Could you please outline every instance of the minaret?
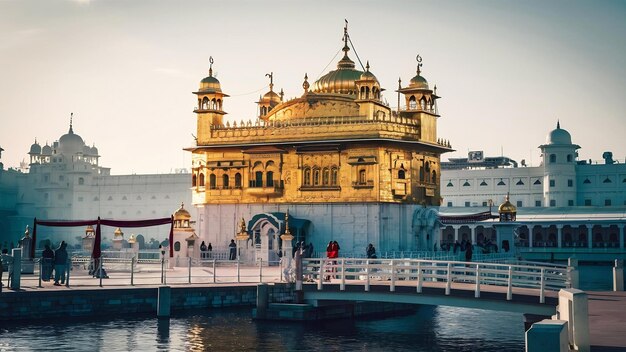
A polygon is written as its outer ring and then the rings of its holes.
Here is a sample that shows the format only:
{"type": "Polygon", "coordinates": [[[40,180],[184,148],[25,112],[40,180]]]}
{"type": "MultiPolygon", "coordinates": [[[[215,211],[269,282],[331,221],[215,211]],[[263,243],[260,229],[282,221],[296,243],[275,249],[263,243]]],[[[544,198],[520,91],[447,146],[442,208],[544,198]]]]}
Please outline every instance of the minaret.
{"type": "Polygon", "coordinates": [[[378,81],[374,74],[370,72],[370,66],[368,60],[366,66],[366,71],[361,74],[359,79],[355,81],[357,91],[356,95],[358,99],[354,100],[359,104],[360,112],[360,116],[366,116],[370,119],[374,119],[379,111],[385,111],[388,109],[381,103],[381,93],[385,89],[381,89],[378,81]]]}
{"type": "Polygon", "coordinates": [[[214,61],[212,57],[209,58],[210,65],[209,70],[209,76],[201,80],[199,90],[192,93],[198,96],[198,103],[194,111],[197,115],[197,137],[198,145],[207,142],[210,137],[210,129],[212,125],[223,125],[223,115],[227,114],[223,110],[223,98],[229,96],[222,92],[219,80],[213,76],[212,65],[214,61]]]}
{"type": "Polygon", "coordinates": [[[271,110],[282,102],[282,98],[278,94],[273,91],[273,72],[270,73],[265,75],[265,76],[269,77],[270,81],[269,86],[269,91],[262,98],[261,96],[257,103],[259,106],[259,118],[263,119],[265,120],[267,115],[271,112],[271,110]]]}
{"type": "Polygon", "coordinates": [[[556,129],[552,130],[547,136],[546,143],[538,147],[542,150],[542,162],[544,170],[543,184],[544,198],[543,206],[562,207],[577,205],[576,167],[576,151],[580,146],[573,144],[569,132],[561,128],[559,120],[557,122],[556,129]]]}
{"type": "Polygon", "coordinates": [[[408,87],[400,88],[396,91],[405,95],[405,107],[399,109],[401,116],[415,119],[419,122],[420,130],[420,139],[427,142],[433,143],[437,143],[436,119],[439,117],[436,105],[436,100],[440,98],[429,87],[427,80],[421,75],[422,59],[420,55],[417,55],[417,74],[410,81],[408,87]]]}

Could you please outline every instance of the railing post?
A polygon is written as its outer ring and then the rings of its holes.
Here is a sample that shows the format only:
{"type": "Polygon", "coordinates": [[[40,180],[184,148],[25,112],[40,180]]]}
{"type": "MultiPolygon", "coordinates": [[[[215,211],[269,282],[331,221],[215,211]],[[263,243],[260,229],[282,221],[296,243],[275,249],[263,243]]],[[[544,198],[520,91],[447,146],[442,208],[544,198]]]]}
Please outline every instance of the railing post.
{"type": "Polygon", "coordinates": [[[318,280],[318,284],[317,286],[318,290],[322,290],[324,277],[324,269],[325,259],[320,259],[320,266],[318,280]]]}
{"type": "Polygon", "coordinates": [[[134,286],[134,271],[135,257],[134,255],[131,259],[131,286],[134,286]]]}
{"type": "Polygon", "coordinates": [[[165,259],[163,258],[161,258],[161,284],[164,284],[164,267],[165,259]]]}
{"type": "Polygon", "coordinates": [[[345,281],[346,277],[345,272],[345,258],[341,258],[341,277],[340,290],[343,291],[345,290],[345,281]]]}
{"type": "Polygon", "coordinates": [[[369,259],[366,259],[366,278],[365,291],[368,292],[370,291],[370,274],[369,259]]]}
{"type": "Polygon", "coordinates": [[[390,292],[395,292],[395,264],[394,259],[391,259],[391,277],[390,292]]]}
{"type": "Polygon", "coordinates": [[[448,261],[447,268],[446,282],[445,291],[445,295],[450,295],[451,287],[452,276],[451,273],[452,264],[449,262],[448,261]]]}
{"type": "Polygon", "coordinates": [[[480,296],[480,264],[476,264],[475,281],[475,298],[479,298],[480,296]]]}
{"type": "Polygon", "coordinates": [[[192,274],[192,259],[190,256],[188,259],[188,283],[191,284],[192,274]]]}
{"type": "Polygon", "coordinates": [[[283,280],[283,262],[282,257],[279,261],[279,268],[280,282],[284,281],[283,280]]]}
{"type": "Polygon", "coordinates": [[[262,262],[263,262],[262,257],[259,262],[259,281],[260,283],[264,282],[262,280],[262,265],[263,267],[262,262]]]}
{"type": "Polygon", "coordinates": [[[213,283],[216,283],[216,259],[213,259],[212,263],[213,275],[213,283]]]}
{"type": "Polygon", "coordinates": [[[163,279],[163,283],[166,284],[167,276],[165,268],[165,265],[169,264],[164,258],[164,264],[163,279]]]}
{"type": "Polygon", "coordinates": [[[579,280],[578,263],[578,259],[576,258],[570,258],[572,257],[568,258],[568,278],[570,282],[570,288],[573,288],[578,289],[579,287],[579,280]]]}
{"type": "Polygon", "coordinates": [[[44,258],[40,258],[39,261],[39,272],[38,287],[41,288],[42,288],[42,282],[43,268],[43,264],[44,258]]]}
{"type": "MultiPolygon", "coordinates": [[[[102,281],[103,279],[103,274],[102,270],[104,257],[102,256],[101,255],[98,261],[98,267],[99,285],[101,287],[103,287],[102,281]]],[[[70,271],[68,267],[68,272],[70,271]]]]}
{"type": "Polygon", "coordinates": [[[545,268],[541,268],[541,286],[539,290],[539,303],[546,303],[546,294],[545,289],[546,291],[546,270],[545,268]]]}
{"type": "Polygon", "coordinates": [[[510,264],[508,267],[508,279],[507,296],[507,300],[512,300],[512,267],[510,264]]]}
{"type": "Polygon", "coordinates": [[[421,266],[421,261],[418,261],[417,266],[417,287],[416,289],[417,293],[421,293],[422,291],[422,286],[423,276],[421,266]]]}
{"type": "Polygon", "coordinates": [[[238,257],[237,260],[236,264],[237,272],[237,282],[240,283],[240,262],[238,257]]]}
{"type": "Polygon", "coordinates": [[[624,291],[624,261],[622,260],[616,259],[615,262],[613,269],[613,291],[624,291]]]}
{"type": "Polygon", "coordinates": [[[67,272],[66,275],[66,287],[69,287],[70,283],[70,276],[71,268],[72,264],[71,257],[68,256],[67,272]]]}

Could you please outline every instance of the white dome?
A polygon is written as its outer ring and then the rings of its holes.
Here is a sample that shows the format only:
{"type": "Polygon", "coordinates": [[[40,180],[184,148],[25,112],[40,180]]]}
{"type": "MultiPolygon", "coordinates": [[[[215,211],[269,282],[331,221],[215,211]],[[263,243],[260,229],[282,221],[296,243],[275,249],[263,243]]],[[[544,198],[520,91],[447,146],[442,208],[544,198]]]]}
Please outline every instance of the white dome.
{"type": "Polygon", "coordinates": [[[59,140],[59,149],[62,154],[67,155],[73,155],[80,152],[84,151],[85,144],[82,138],[78,135],[74,133],[71,126],[68,133],[62,136],[59,140]]]}
{"type": "Polygon", "coordinates": [[[565,130],[560,128],[560,124],[561,123],[557,122],[557,128],[553,130],[547,135],[546,140],[546,144],[562,144],[560,145],[567,144],[572,144],[571,136],[569,132],[565,130]]]}

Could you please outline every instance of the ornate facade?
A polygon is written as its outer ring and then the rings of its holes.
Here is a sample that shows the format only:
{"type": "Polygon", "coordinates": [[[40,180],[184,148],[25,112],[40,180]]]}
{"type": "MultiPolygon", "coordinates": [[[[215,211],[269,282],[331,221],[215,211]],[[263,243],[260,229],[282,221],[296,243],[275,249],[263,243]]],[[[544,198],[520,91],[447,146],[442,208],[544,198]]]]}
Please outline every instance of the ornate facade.
{"type": "MultiPolygon", "coordinates": [[[[197,95],[197,145],[187,149],[192,152],[192,203],[200,209],[200,236],[216,243],[225,243],[236,234],[236,219],[250,219],[258,213],[290,210],[292,215],[311,221],[312,228],[304,230],[318,250],[330,239],[343,240],[347,248],[357,250],[368,241],[384,247],[412,249],[418,246],[409,225],[398,231],[407,237],[393,243],[385,242],[381,223],[386,207],[398,212],[399,222],[408,224],[416,207],[440,205],[440,155],[450,150],[450,144],[437,138],[437,93],[420,74],[421,59],[415,76],[404,87],[399,80],[398,100],[404,96],[402,108],[392,109],[383,101],[379,81],[371,71],[369,62],[361,72],[349,56],[349,35],[345,27],[343,56],[336,68],[310,84],[305,73],[301,97],[285,101],[283,92],[275,93],[273,89],[273,72],[270,76],[269,91],[258,100],[259,114],[254,121],[224,122],[227,93],[222,92],[221,84],[212,74],[212,58],[208,76],[201,81],[197,95]],[[328,225],[331,214],[349,214],[342,226],[328,225]],[[355,213],[369,214],[376,219],[359,220],[355,213]]],[[[266,250],[267,244],[259,244],[266,250]]]]}

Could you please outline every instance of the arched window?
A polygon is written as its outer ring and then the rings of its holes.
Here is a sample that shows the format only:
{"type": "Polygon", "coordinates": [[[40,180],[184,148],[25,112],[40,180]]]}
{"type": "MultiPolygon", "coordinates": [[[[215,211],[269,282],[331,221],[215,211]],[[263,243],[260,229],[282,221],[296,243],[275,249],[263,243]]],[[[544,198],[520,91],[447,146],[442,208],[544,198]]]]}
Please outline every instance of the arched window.
{"type": "Polygon", "coordinates": [[[365,99],[369,99],[370,97],[370,91],[369,87],[365,87],[365,99]]]}
{"type": "Polygon", "coordinates": [[[202,187],[206,186],[205,185],[205,178],[204,173],[200,173],[199,179],[200,178],[199,182],[199,186],[202,187]]]}
{"type": "Polygon", "coordinates": [[[338,169],[335,167],[334,166],[331,170],[331,185],[336,186],[338,185],[338,169]]]}
{"type": "Polygon", "coordinates": [[[552,163],[556,163],[556,155],[554,154],[550,154],[549,158],[549,162],[552,163]]]}
{"type": "Polygon", "coordinates": [[[204,97],[202,101],[201,109],[208,109],[209,101],[210,100],[206,97],[204,97]]]}
{"type": "Polygon", "coordinates": [[[235,176],[235,188],[241,188],[242,186],[241,174],[240,173],[236,173],[235,176]]]}
{"type": "Polygon", "coordinates": [[[405,179],[405,171],[404,169],[400,169],[399,171],[398,169],[398,179],[405,179]]]}
{"type": "Polygon", "coordinates": [[[216,109],[218,110],[222,110],[222,102],[219,98],[216,103],[216,109]]]}
{"type": "Polygon", "coordinates": [[[366,170],[364,169],[360,169],[359,172],[358,183],[362,185],[366,184],[366,170]]]}
{"type": "Polygon", "coordinates": [[[80,177],[78,179],[78,184],[80,185],[84,185],[84,178],[80,177]]]}
{"type": "Polygon", "coordinates": [[[424,181],[428,183],[430,182],[430,162],[426,162],[424,168],[425,169],[424,172],[425,179],[424,181]]]}
{"type": "Polygon", "coordinates": [[[223,185],[222,185],[224,189],[228,189],[230,187],[229,182],[229,176],[226,174],[225,173],[222,177],[222,181],[223,185]]]}
{"type": "Polygon", "coordinates": [[[192,176],[192,187],[196,187],[197,185],[197,177],[194,173],[192,176]]]}
{"type": "Polygon", "coordinates": [[[320,170],[318,169],[314,169],[313,172],[313,185],[315,186],[319,186],[320,184],[320,170]]]}
{"type": "Polygon", "coordinates": [[[420,98],[420,106],[422,110],[425,110],[426,108],[426,101],[424,97],[423,96],[421,100],[420,98]]]}
{"type": "Polygon", "coordinates": [[[360,92],[360,99],[364,99],[365,95],[365,87],[361,87],[360,92]]]}
{"type": "Polygon", "coordinates": [[[416,100],[415,96],[411,96],[409,100],[409,109],[411,109],[411,110],[416,108],[417,106],[416,100]]]}
{"type": "Polygon", "coordinates": [[[303,185],[308,186],[312,185],[311,184],[311,169],[307,167],[307,168],[304,169],[303,178],[303,185]]]}
{"type": "Polygon", "coordinates": [[[265,106],[262,106],[261,109],[261,116],[265,116],[267,114],[267,110],[265,106]]]}
{"type": "Polygon", "coordinates": [[[255,174],[255,187],[263,187],[263,172],[261,171],[256,171],[255,174]]]}
{"type": "Polygon", "coordinates": [[[267,187],[273,187],[274,185],[274,175],[273,177],[274,172],[272,171],[268,171],[266,174],[266,179],[267,187]]]}
{"type": "Polygon", "coordinates": [[[322,184],[326,186],[330,184],[330,171],[328,168],[324,168],[323,170],[322,179],[322,184]]]}
{"type": "Polygon", "coordinates": [[[210,189],[215,189],[216,187],[216,175],[214,174],[210,174],[210,189]]]}
{"type": "Polygon", "coordinates": [[[180,251],[181,247],[181,243],[178,241],[177,242],[176,241],[174,245],[174,249],[176,252],[180,251]]]}
{"type": "Polygon", "coordinates": [[[437,184],[437,175],[436,171],[432,171],[432,177],[431,181],[432,183],[437,184]]]}

